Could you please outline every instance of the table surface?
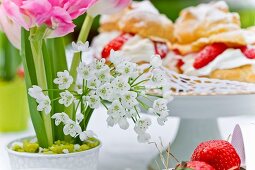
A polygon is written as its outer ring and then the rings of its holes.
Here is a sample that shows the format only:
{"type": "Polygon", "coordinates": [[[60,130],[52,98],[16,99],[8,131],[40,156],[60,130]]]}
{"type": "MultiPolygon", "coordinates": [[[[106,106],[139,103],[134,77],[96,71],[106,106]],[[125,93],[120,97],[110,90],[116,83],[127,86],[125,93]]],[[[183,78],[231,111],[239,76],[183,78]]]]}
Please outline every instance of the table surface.
{"type": "MultiPolygon", "coordinates": [[[[98,136],[102,141],[103,146],[100,153],[100,161],[99,170],[146,170],[149,163],[158,152],[154,145],[150,144],[140,144],[137,142],[135,132],[134,134],[132,125],[128,130],[124,131],[116,127],[111,128],[107,126],[106,120],[107,116],[106,111],[102,108],[96,110],[93,116],[89,125],[89,129],[93,130],[98,136]]],[[[164,144],[166,145],[172,142],[176,134],[178,127],[179,120],[176,118],[170,118],[166,125],[162,127],[156,124],[156,118],[152,116],[152,120],[155,126],[150,127],[150,132],[153,138],[152,141],[159,142],[159,137],[161,137],[164,144]]],[[[22,137],[26,136],[33,135],[32,127],[25,132],[8,134],[0,134],[0,170],[10,170],[10,167],[7,152],[6,154],[5,148],[6,144],[12,140],[22,137]]],[[[237,123],[251,122],[255,122],[255,116],[244,116],[240,117],[223,118],[219,119],[219,126],[221,130],[223,138],[227,139],[230,133],[231,134],[234,127],[237,123]]]]}

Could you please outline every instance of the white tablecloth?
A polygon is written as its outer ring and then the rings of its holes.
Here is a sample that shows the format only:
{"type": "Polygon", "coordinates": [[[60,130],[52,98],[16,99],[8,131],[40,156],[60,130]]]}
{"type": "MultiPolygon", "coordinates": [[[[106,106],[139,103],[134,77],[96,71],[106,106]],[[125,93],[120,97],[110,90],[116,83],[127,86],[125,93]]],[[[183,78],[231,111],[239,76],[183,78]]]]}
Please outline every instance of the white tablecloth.
{"type": "MultiPolygon", "coordinates": [[[[112,128],[107,126],[106,119],[106,112],[103,108],[97,110],[94,114],[90,123],[89,128],[96,132],[97,136],[102,140],[103,146],[100,155],[100,163],[99,170],[146,170],[148,164],[154,156],[158,153],[154,145],[144,144],[139,144],[136,139],[136,136],[134,132],[132,127],[126,131],[121,130],[117,127],[112,128]]],[[[178,119],[174,118],[170,118],[166,125],[162,127],[158,126],[154,126],[150,128],[150,132],[153,137],[152,141],[158,141],[158,137],[161,137],[166,145],[174,139],[178,126],[178,119]]],[[[10,170],[9,162],[7,154],[5,150],[5,146],[9,141],[25,136],[33,135],[33,131],[31,127],[28,131],[20,133],[10,134],[0,134],[0,170],[10,170]]],[[[255,117],[240,117],[219,119],[219,123],[222,133],[223,137],[227,139],[227,136],[232,133],[232,131],[236,123],[251,122],[255,122],[255,117]]],[[[154,125],[156,121],[155,117],[152,117],[154,125]]]]}

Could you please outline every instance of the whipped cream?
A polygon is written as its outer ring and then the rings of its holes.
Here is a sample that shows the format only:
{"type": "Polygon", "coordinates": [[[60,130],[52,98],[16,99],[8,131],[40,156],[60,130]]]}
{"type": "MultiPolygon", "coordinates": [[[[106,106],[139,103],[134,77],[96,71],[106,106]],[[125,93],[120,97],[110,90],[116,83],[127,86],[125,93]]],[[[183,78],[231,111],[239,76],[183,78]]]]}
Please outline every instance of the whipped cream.
{"type": "Polygon", "coordinates": [[[215,59],[207,65],[199,69],[195,69],[193,66],[194,61],[195,59],[195,55],[197,54],[190,54],[184,57],[183,59],[184,65],[181,67],[184,73],[184,74],[188,75],[197,76],[207,76],[211,74],[214,70],[221,69],[230,69],[240,67],[246,65],[255,65],[255,59],[249,59],[242,53],[240,49],[236,49],[230,48],[226,50],[223,53],[216,57],[216,59],[215,59]]]}
{"type": "MultiPolygon", "coordinates": [[[[124,56],[130,57],[130,61],[138,63],[141,62],[150,62],[150,60],[151,56],[155,54],[155,50],[153,42],[148,38],[143,38],[138,35],[136,35],[132,37],[122,46],[121,51],[122,51],[124,56]]],[[[111,40],[115,38],[121,34],[121,32],[115,31],[111,32],[104,32],[100,33],[97,37],[95,37],[92,43],[92,47],[94,55],[98,58],[102,58],[101,53],[103,49],[111,40]]],[[[177,62],[180,58],[180,56],[177,56],[174,52],[170,51],[169,51],[167,55],[163,60],[163,65],[172,70],[176,70],[176,66],[177,62]]]]}
{"type": "MultiPolygon", "coordinates": [[[[143,38],[138,35],[136,35],[132,37],[122,46],[121,51],[122,51],[124,56],[126,56],[130,58],[130,61],[139,63],[140,62],[149,62],[152,55],[155,54],[154,46],[153,42],[149,39],[147,38],[143,38]]],[[[95,52],[96,56],[96,57],[101,58],[101,53],[103,49],[111,40],[115,38],[121,34],[121,32],[115,31],[113,32],[104,32],[100,33],[97,37],[95,37],[92,43],[92,46],[95,52]]]]}

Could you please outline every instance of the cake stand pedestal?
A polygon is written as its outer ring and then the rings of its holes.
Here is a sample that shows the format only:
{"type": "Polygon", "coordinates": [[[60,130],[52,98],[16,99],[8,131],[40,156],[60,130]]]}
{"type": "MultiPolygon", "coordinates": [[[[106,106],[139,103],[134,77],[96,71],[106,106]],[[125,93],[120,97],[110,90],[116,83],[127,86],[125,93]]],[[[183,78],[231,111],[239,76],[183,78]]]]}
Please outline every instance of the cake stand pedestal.
{"type": "MultiPolygon", "coordinates": [[[[238,95],[218,95],[196,96],[175,96],[174,101],[169,104],[170,116],[178,117],[181,118],[178,132],[175,139],[170,148],[171,152],[177,159],[182,160],[189,160],[193,151],[197,145],[203,141],[214,139],[221,139],[221,137],[217,121],[217,118],[222,117],[238,116],[243,115],[255,114],[255,109],[254,104],[255,98],[255,94],[242,94],[238,95]]],[[[149,165],[149,170],[158,170],[158,165],[157,167],[156,160],[159,164],[161,162],[159,156],[153,159],[149,165]]],[[[176,162],[171,158],[170,166],[175,166],[176,162]]],[[[161,164],[161,168],[164,169],[164,168],[161,164]]]]}

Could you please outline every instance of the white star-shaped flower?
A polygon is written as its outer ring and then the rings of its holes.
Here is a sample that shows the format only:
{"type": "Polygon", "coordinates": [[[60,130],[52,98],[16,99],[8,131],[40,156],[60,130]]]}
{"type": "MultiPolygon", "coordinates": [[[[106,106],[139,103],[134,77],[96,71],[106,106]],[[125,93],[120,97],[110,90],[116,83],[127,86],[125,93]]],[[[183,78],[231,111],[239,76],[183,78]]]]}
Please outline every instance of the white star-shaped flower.
{"type": "Polygon", "coordinates": [[[122,94],[123,94],[129,91],[131,87],[130,86],[128,83],[128,79],[122,76],[119,76],[115,78],[112,82],[112,86],[114,89],[115,93],[122,94]]]}
{"type": "Polygon", "coordinates": [[[87,80],[94,77],[94,72],[95,72],[91,66],[92,65],[87,65],[86,63],[82,62],[81,61],[77,69],[78,76],[79,75],[80,75],[82,79],[87,80]]]}
{"type": "Polygon", "coordinates": [[[152,75],[150,83],[151,83],[153,88],[158,87],[166,86],[169,82],[168,83],[168,78],[166,74],[163,70],[159,69],[153,69],[152,71],[152,75]]]}
{"type": "Polygon", "coordinates": [[[104,83],[111,82],[109,81],[113,78],[112,77],[110,73],[110,68],[108,67],[106,67],[102,69],[97,71],[96,73],[96,77],[102,84],[104,83]]]}
{"type": "Polygon", "coordinates": [[[45,96],[43,96],[40,98],[39,98],[36,100],[38,104],[37,109],[39,111],[43,111],[47,114],[48,114],[50,113],[52,108],[51,106],[51,102],[49,97],[44,95],[45,96]]]}
{"type": "Polygon", "coordinates": [[[110,99],[113,92],[113,91],[112,87],[110,83],[106,83],[97,89],[96,94],[100,96],[102,99],[106,100],[110,99]]]}
{"type": "Polygon", "coordinates": [[[65,125],[63,129],[63,131],[65,135],[71,135],[69,136],[74,137],[78,135],[76,134],[80,134],[82,130],[81,129],[81,128],[77,123],[70,119],[65,125]]]}
{"type": "Polygon", "coordinates": [[[132,108],[138,104],[138,102],[136,98],[137,98],[137,93],[132,91],[129,91],[127,92],[123,95],[121,97],[121,102],[124,107],[129,109],[132,108]]]}
{"type": "Polygon", "coordinates": [[[99,108],[99,107],[101,103],[100,97],[97,95],[91,95],[87,96],[83,96],[84,103],[87,102],[89,106],[89,107],[94,109],[99,108]]]}
{"type": "Polygon", "coordinates": [[[89,47],[89,42],[87,41],[84,43],[83,44],[80,40],[78,43],[72,42],[72,50],[75,52],[89,52],[90,48],[89,47]]]}
{"type": "Polygon", "coordinates": [[[116,68],[116,71],[122,75],[128,77],[132,77],[135,75],[133,74],[137,72],[137,65],[136,63],[128,62],[124,62],[120,63],[116,68]]]}
{"type": "Polygon", "coordinates": [[[57,84],[60,90],[67,89],[70,87],[73,82],[73,80],[72,75],[71,77],[69,73],[66,69],[64,72],[58,72],[57,75],[58,78],[54,79],[54,83],[57,84]]]}
{"type": "Polygon", "coordinates": [[[116,101],[113,101],[111,105],[108,109],[108,115],[110,115],[114,117],[118,117],[125,116],[126,112],[125,109],[121,104],[119,100],[114,100],[116,101]]]}
{"type": "Polygon", "coordinates": [[[89,138],[95,137],[96,135],[93,131],[89,130],[85,131],[84,131],[79,134],[79,136],[81,141],[85,141],[89,138]]]}
{"type": "Polygon", "coordinates": [[[112,63],[116,66],[115,67],[119,65],[121,63],[128,61],[128,58],[127,57],[123,57],[123,56],[122,52],[118,51],[111,50],[109,59],[111,63],[112,63]]]}
{"type": "Polygon", "coordinates": [[[72,93],[71,93],[67,90],[64,91],[66,92],[62,92],[60,93],[61,99],[60,98],[59,103],[64,105],[65,107],[69,107],[73,102],[75,98],[74,97],[72,93]]]}
{"type": "Polygon", "coordinates": [[[150,64],[151,66],[155,68],[158,68],[162,66],[162,60],[160,56],[161,55],[153,55],[152,57],[151,55],[150,64]]]}
{"type": "Polygon", "coordinates": [[[50,118],[55,119],[55,125],[57,126],[61,125],[59,124],[63,122],[64,124],[68,122],[70,118],[69,117],[66,113],[62,112],[63,113],[56,113],[50,118]]]}
{"type": "Polygon", "coordinates": [[[95,89],[99,87],[101,84],[101,83],[98,79],[97,77],[93,77],[89,79],[88,79],[87,83],[87,87],[91,89],[95,89]]]}
{"type": "Polygon", "coordinates": [[[121,129],[126,130],[129,128],[129,121],[128,123],[127,118],[123,117],[122,117],[118,120],[118,124],[121,129]]]}
{"type": "Polygon", "coordinates": [[[107,61],[103,58],[99,60],[98,59],[94,59],[92,63],[91,62],[92,67],[96,70],[99,70],[109,68],[105,63],[107,61]]]}
{"type": "Polygon", "coordinates": [[[134,129],[137,134],[142,134],[146,132],[146,131],[152,123],[150,118],[140,118],[136,123],[134,129]]]}
{"type": "Polygon", "coordinates": [[[84,118],[84,115],[81,113],[77,113],[76,116],[76,121],[79,125],[81,123],[84,118]]]}
{"type": "Polygon", "coordinates": [[[29,88],[28,90],[28,94],[35,99],[42,98],[40,97],[44,96],[42,89],[38,86],[34,85],[33,84],[32,88],[29,88]]]}
{"type": "Polygon", "coordinates": [[[165,112],[169,111],[168,110],[167,106],[168,102],[167,100],[161,98],[156,100],[155,100],[153,104],[153,108],[154,112],[158,113],[159,114],[165,112]]]}

